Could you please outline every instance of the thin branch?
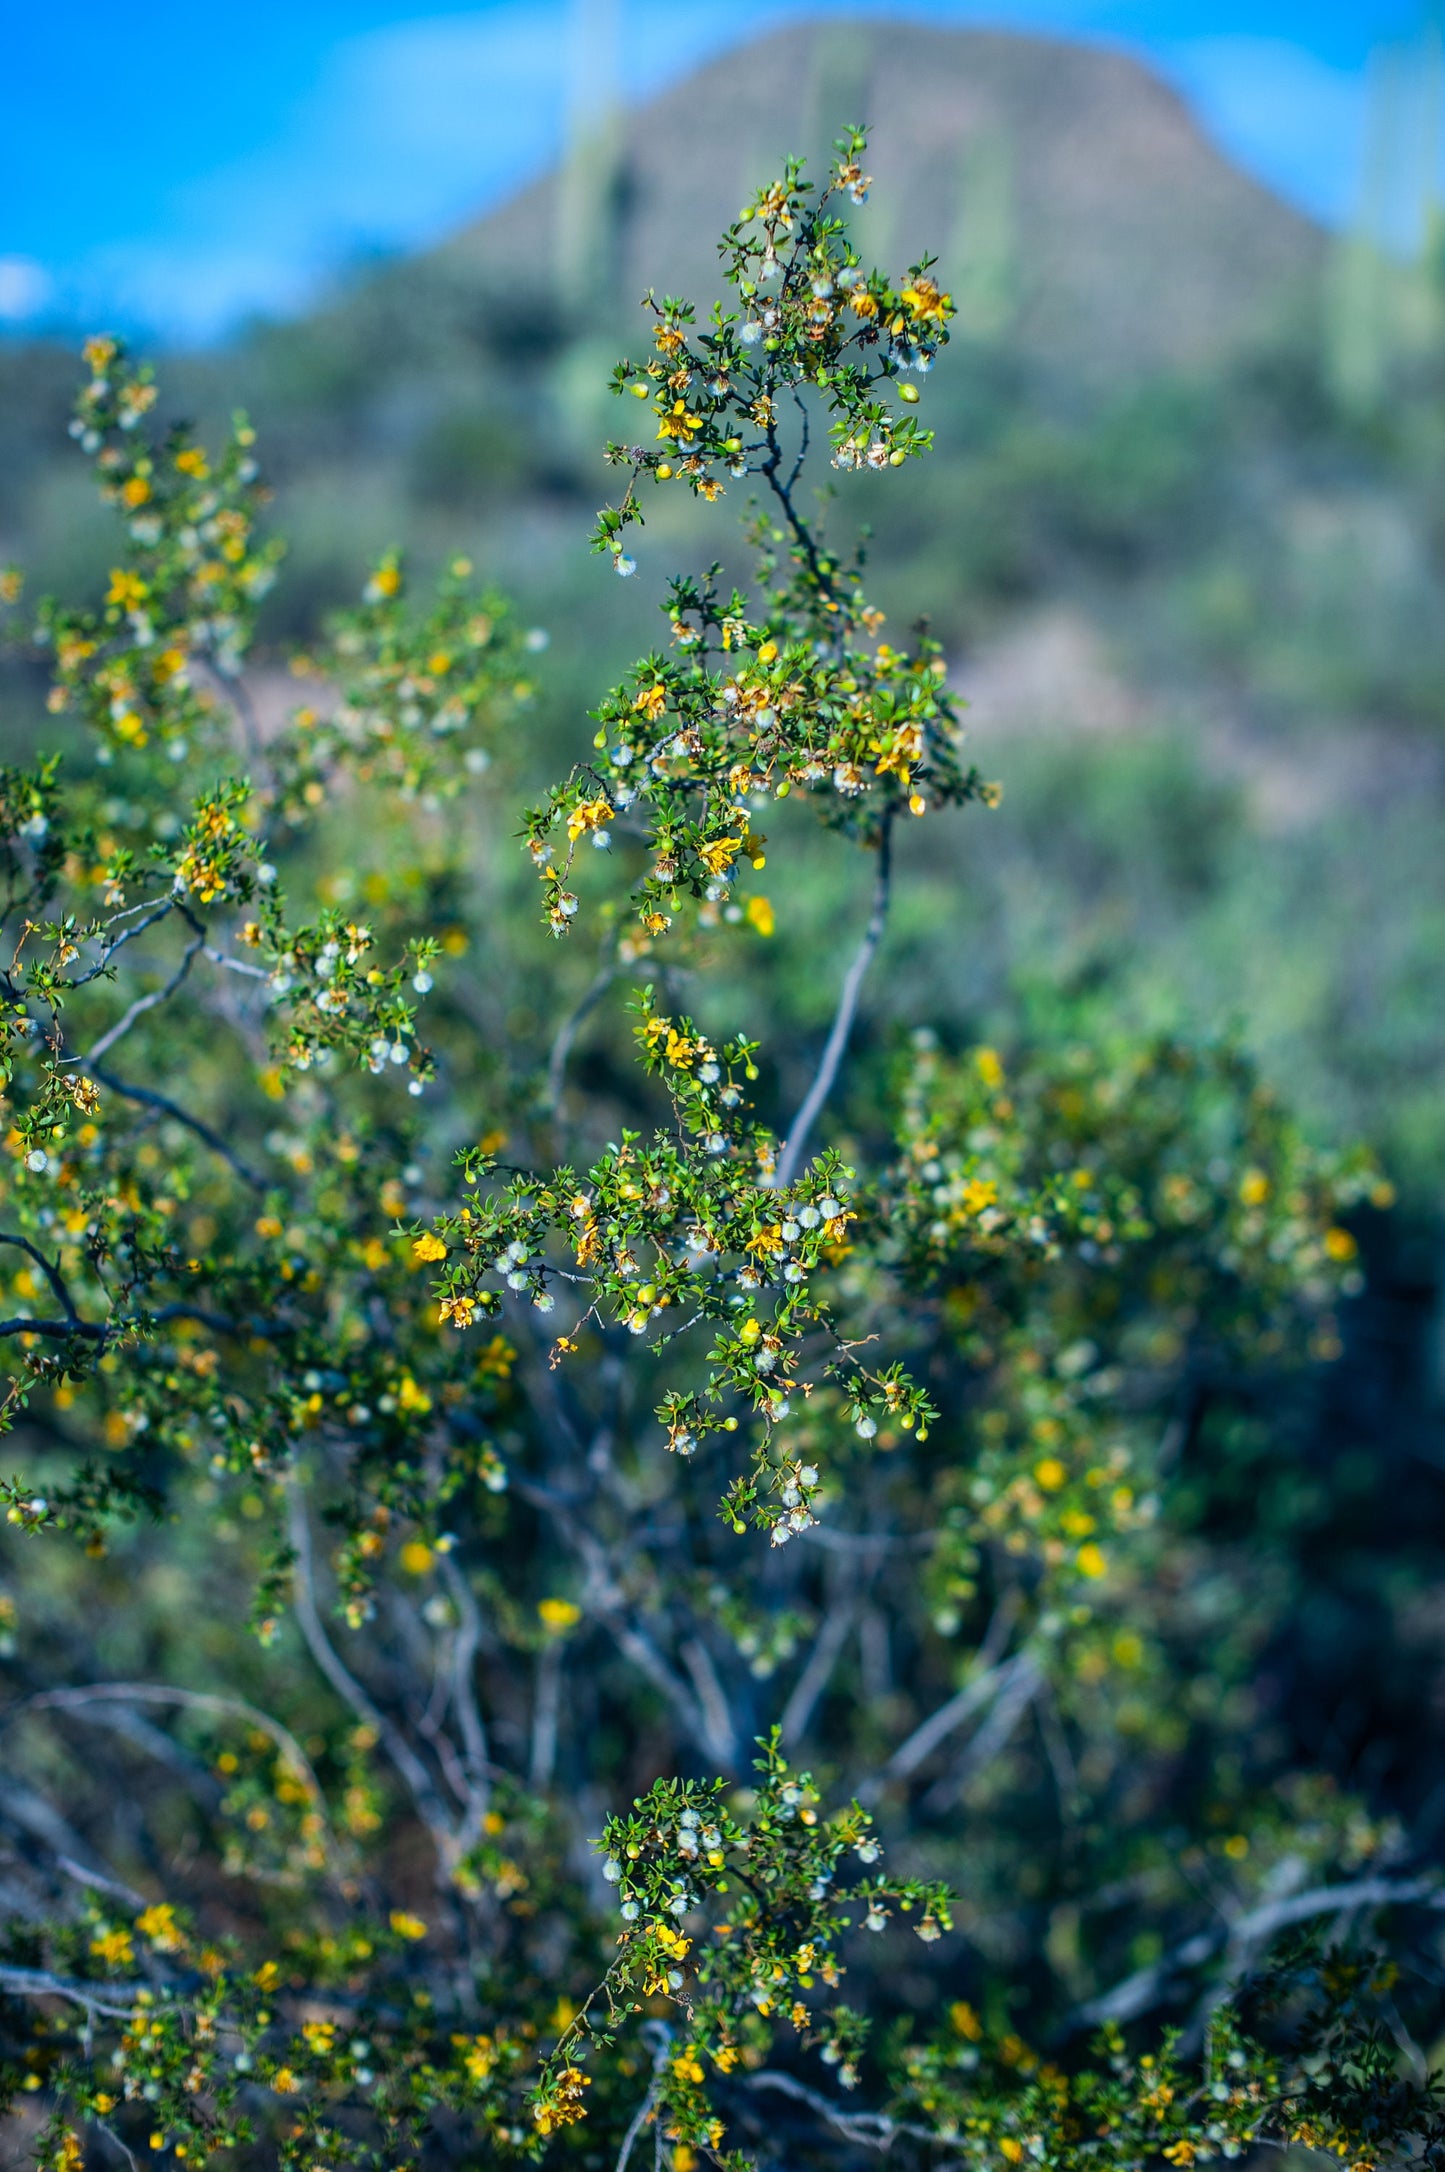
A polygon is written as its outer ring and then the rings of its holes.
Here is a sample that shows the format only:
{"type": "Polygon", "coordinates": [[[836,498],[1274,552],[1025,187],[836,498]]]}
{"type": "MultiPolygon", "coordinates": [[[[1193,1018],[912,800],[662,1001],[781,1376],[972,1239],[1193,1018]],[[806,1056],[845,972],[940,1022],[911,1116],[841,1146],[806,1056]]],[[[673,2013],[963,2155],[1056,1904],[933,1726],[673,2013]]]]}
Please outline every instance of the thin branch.
{"type": "Polygon", "coordinates": [[[876,1800],[890,1780],[907,1779],[947,1737],[1000,1694],[1023,1663],[1026,1655],[1018,1655],[1012,1661],[984,1669],[914,1730],[885,1763],[880,1774],[860,1791],[860,1799],[876,1800]]]}
{"type": "Polygon", "coordinates": [[[617,974],[616,959],[608,959],[575,1007],[560,1024],[552,1044],[547,1068],[545,1110],[554,1117],[560,1112],[567,1062],[581,1026],[608,990],[617,974]]]}
{"type": "Polygon", "coordinates": [[[293,1605],[299,1628],[317,1666],[339,1696],[365,1725],[373,1728],[412,1797],[416,1809],[431,1836],[446,1867],[450,1870],[455,1858],[455,1834],[450,1817],[419,1756],[347,1668],[325,1633],[315,1604],[309,1524],[300,1487],[293,1481],[290,1487],[290,1533],[293,1552],[293,1605]]]}
{"type": "Polygon", "coordinates": [[[191,1114],[167,1096],[126,1082],[92,1064],[91,1068],[98,1082],[125,1098],[169,1116],[190,1130],[223,1159],[244,1182],[258,1191],[266,1191],[266,1180],[238,1156],[220,1135],[201,1119],[191,1114]]]}
{"type": "Polygon", "coordinates": [[[893,815],[885,813],[877,847],[878,859],[873,901],[863,938],[845,977],[833,1023],[816,1076],[790,1128],[779,1159],[773,1181],[776,1189],[784,1190],[792,1183],[808,1137],[832,1090],[852,1028],[862,985],[886,926],[891,892],[891,836],[893,815]]]}
{"type": "Polygon", "coordinates": [[[134,1987],[123,1984],[90,1985],[72,1982],[45,1971],[0,1965],[0,1989],[16,1997],[60,1997],[79,2005],[91,2014],[100,2014],[110,2018],[129,2019],[134,2012],[136,1999],[147,1986],[138,1982],[134,1987]],[[117,1994],[129,1994],[127,2004],[114,2004],[117,1994]]]}
{"type": "Polygon", "coordinates": [[[54,1340],[66,1340],[74,1335],[94,1340],[105,1340],[123,1330],[115,1324],[98,1324],[75,1319],[64,1322],[49,1321],[25,1316],[17,1316],[7,1320],[0,1320],[0,1339],[20,1335],[31,1335],[54,1340]]]}
{"type": "Polygon", "coordinates": [[[234,958],[208,945],[204,945],[202,954],[210,962],[223,969],[251,979],[265,981],[271,978],[267,968],[245,961],[234,958]]]}
{"type": "Polygon", "coordinates": [[[560,1704],[562,1646],[560,1639],[553,1638],[537,1654],[529,1766],[529,1785],[534,1792],[543,1793],[551,1785],[555,1764],[560,1704]]]}
{"type": "Polygon", "coordinates": [[[933,2142],[938,2140],[937,2132],[918,2126],[894,2121],[885,2114],[865,2111],[851,2112],[788,2074],[771,2070],[764,2070],[747,2078],[745,2086],[755,2090],[773,2090],[807,2106],[849,2141],[885,2152],[900,2133],[933,2142]]]}
{"type": "Polygon", "coordinates": [[[802,1738],[860,1613],[869,1583],[866,1579],[857,1584],[847,1597],[829,1609],[808,1659],[787,1700],[780,1719],[780,1738],[784,1749],[790,1749],[802,1738]]]}
{"type": "Polygon", "coordinates": [[[306,1788],[316,1808],[324,1809],[325,1798],[313,1767],[295,1736],[280,1722],[244,1699],[158,1684],[120,1682],[42,1692],[10,1707],[0,1720],[1,1727],[25,1713],[47,1710],[69,1711],[84,1714],[87,1707],[112,1703],[128,1706],[143,1704],[177,1707],[240,1720],[268,1735],[306,1788]]]}
{"type": "Polygon", "coordinates": [[[735,1769],[737,1758],[736,1730],[726,1695],[710,1653],[699,1638],[693,1636],[681,1645],[680,1653],[695,1689],[704,1720],[704,1745],[709,1756],[728,1771],[735,1769]]]}
{"type": "Polygon", "coordinates": [[[36,1246],[22,1235],[0,1231],[0,1244],[13,1246],[25,1252],[40,1268],[57,1300],[72,1323],[78,1321],[78,1314],[65,1282],[60,1272],[58,1262],[51,1263],[36,1246]]]}
{"type": "Polygon", "coordinates": [[[165,986],[135,1000],[122,1015],[81,1060],[83,1067],[90,1068],[129,1031],[142,1015],[166,1001],[180,986],[188,975],[192,962],[204,946],[202,937],[198,936],[187,947],[175,972],[165,986]]]}
{"type": "Polygon", "coordinates": [[[797,478],[796,470],[786,483],[780,479],[783,454],[775,422],[769,422],[766,433],[768,457],[756,470],[765,480],[782,508],[795,542],[821,593],[827,598],[835,594],[835,583],[819,557],[817,547],[811,532],[796,510],[792,495],[793,485],[797,478]]]}
{"type": "Polygon", "coordinates": [[[656,2023],[657,2039],[654,2051],[652,2073],[648,2089],[624,2136],[614,2172],[626,2172],[633,2148],[647,2121],[655,2112],[673,2039],[672,2032],[664,2023],[656,2023]]]}
{"type": "Polygon", "coordinates": [[[440,1572],[458,1615],[458,1629],[451,1656],[451,1700],[462,1734],[464,1768],[468,1785],[466,1808],[457,1843],[459,1853],[463,1855],[479,1836],[490,1801],[489,1773],[491,1768],[486,1728],[476,1691],[475,1668],[482,1635],[481,1613],[471,1587],[450,1554],[440,1556],[440,1572]]]}
{"type": "MultiPolygon", "coordinates": [[[[104,949],[98,962],[67,984],[71,991],[84,986],[104,974],[111,960],[119,949],[165,918],[177,908],[174,898],[167,898],[164,902],[148,911],[146,916],[133,927],[125,929],[104,949]]],[[[142,910],[142,905],[126,908],[130,911],[142,910]]]]}
{"type": "Polygon", "coordinates": [[[57,1867],[69,1878],[85,1887],[104,1892],[138,1910],[145,1906],[145,1897],[121,1882],[89,1869],[64,1854],[57,1856],[57,1867]]]}
{"type": "Polygon", "coordinates": [[[1185,1941],[1156,1962],[1131,1974],[1106,1992],[1080,2006],[1070,2019],[1070,2030],[1094,2027],[1109,2021],[1128,2022],[1144,2014],[1165,1997],[1172,1979],[1183,1970],[1199,1967],[1226,1945],[1237,1958],[1236,1968],[1246,1965],[1248,1956],[1284,1928],[1323,1915],[1338,1915],[1359,1909],[1412,1904],[1445,1911],[1445,1894],[1434,1879],[1425,1877],[1400,1881],[1377,1877],[1339,1886],[1325,1886],[1263,1904],[1229,1924],[1216,1926],[1185,1941]]]}
{"type": "Polygon", "coordinates": [[[921,1805],[926,1813],[937,1815],[951,1808],[975,1776],[1002,1751],[1043,1685],[1044,1677],[1031,1653],[1020,1654],[1007,1683],[1000,1689],[988,1715],[964,1749],[954,1767],[928,1790],[921,1805]]]}

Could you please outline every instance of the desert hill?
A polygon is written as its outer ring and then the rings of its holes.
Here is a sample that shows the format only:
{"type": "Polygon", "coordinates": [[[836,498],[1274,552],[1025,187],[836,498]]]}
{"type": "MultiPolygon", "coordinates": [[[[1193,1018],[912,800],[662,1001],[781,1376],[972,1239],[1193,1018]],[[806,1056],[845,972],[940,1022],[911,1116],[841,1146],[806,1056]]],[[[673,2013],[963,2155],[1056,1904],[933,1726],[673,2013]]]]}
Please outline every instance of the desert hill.
{"type": "Polygon", "coordinates": [[[1033,36],[865,19],[797,24],[727,54],[623,118],[611,133],[455,239],[441,259],[488,282],[552,272],[581,299],[630,302],[645,288],[705,295],[717,275],[712,241],[750,192],[777,172],[785,147],[801,147],[817,176],[836,131],[857,118],[870,126],[876,193],[861,222],[863,241],[880,258],[906,259],[932,247],[963,306],[963,328],[983,336],[1010,329],[1027,349],[1087,370],[1124,367],[1132,372],[1205,359],[1258,330],[1319,266],[1322,238],[1308,222],[1235,168],[1206,138],[1180,98],[1143,65],[1122,53],[1033,36]]]}

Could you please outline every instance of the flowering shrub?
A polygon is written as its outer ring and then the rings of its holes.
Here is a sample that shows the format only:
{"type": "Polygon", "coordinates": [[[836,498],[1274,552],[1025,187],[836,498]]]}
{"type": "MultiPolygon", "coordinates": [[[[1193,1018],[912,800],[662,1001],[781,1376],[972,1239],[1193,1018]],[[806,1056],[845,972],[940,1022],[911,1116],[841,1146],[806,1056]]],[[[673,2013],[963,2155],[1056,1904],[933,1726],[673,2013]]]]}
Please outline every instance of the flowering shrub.
{"type": "Polygon", "coordinates": [[[791,164],[722,242],[736,307],[651,303],[653,356],[615,377],[657,420],[653,445],[608,449],[630,480],[594,540],[624,575],[642,487],[756,485],[754,586],[677,579],[664,604],[672,642],[601,700],[594,751],[526,819],[552,933],[582,917],[571,871],[588,838],[617,868],[598,977],[564,1003],[568,958],[481,899],[489,794],[521,788],[534,637],[456,561],[420,612],[394,555],[292,668],[306,697],[286,714],[248,664],[257,607],[279,564],[246,422],[219,455],[156,422],[156,386],[112,339],[91,341],[75,430],[122,525],[103,603],[34,621],[67,748],[0,775],[7,944],[3,969],[6,1524],[0,1784],[0,2098],[17,2144],[66,2172],[103,2153],[325,2167],[554,2156],[589,2165],[834,2164],[889,2150],[917,2163],[1182,2164],[1286,2142],[1367,2164],[1442,2147],[1435,2099],[1401,2064],[1391,1968],[1356,1949],[1277,1937],[1392,1911],[1407,1943],[1439,1902],[1393,1829],[1329,1787],[1247,1756],[1249,1672],[1285,1601],[1192,1527],[1175,1481],[1185,1433],[1230,1465],[1244,1382],[1331,1360],[1360,1273],[1354,1224],[1388,1193],[1364,1158],[1316,1152],[1234,1049],[950,1046],[922,1027],[852,1137],[812,1150],[838,1102],[862,985],[887,924],[899,825],[998,795],[965,765],[942,656],[921,628],[901,647],[797,498],[811,417],[829,417],[835,468],[896,470],[930,443],[913,413],[953,312],[927,263],[894,281],[861,265],[841,210],[867,191],[854,134],[820,193],[791,164]],[[732,892],[765,862],[764,808],[785,870],[801,803],[872,864],[872,902],[808,1096],[779,1130],[760,1038],[686,1014],[679,977],[780,927],[771,900],[732,892]],[[627,978],[635,1069],[626,1090],[571,1091],[577,1036],[627,978]],[[504,1030],[487,970],[556,998],[561,1021],[544,1056],[504,1030]]]}

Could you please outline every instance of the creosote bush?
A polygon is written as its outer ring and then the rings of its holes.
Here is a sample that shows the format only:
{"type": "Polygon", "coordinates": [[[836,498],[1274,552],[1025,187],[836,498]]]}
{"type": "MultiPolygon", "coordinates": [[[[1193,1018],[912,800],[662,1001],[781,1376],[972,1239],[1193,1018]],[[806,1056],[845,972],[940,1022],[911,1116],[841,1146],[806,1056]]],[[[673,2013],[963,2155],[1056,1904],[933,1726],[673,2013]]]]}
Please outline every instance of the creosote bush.
{"type": "Polygon", "coordinates": [[[1389,1825],[1257,1740],[1249,1682],[1290,1595],[1189,1519],[1182,1444],[1229,1466],[1266,1400],[1338,1353],[1339,1309],[1361,1286],[1354,1224],[1389,1195],[1367,1158],[1316,1151],[1240,1051],[1175,1043],[951,1048],[926,1021],[883,1062],[845,1062],[909,825],[997,795],[964,761],[943,658],[922,626],[898,644],[801,496],[811,427],[829,421],[835,469],[888,472],[929,448],[915,413],[953,312],[928,263],[893,278],[860,265],[843,212],[868,189],[857,133],[818,192],[792,164],[721,243],[729,299],[710,316],[649,297],[651,356],[615,373],[656,436],[608,449],[629,480],[593,540],[623,576],[647,491],[752,486],[753,581],[673,580],[667,642],[598,703],[593,747],[523,824],[553,934],[596,922],[601,962],[580,990],[490,878],[522,783],[539,639],[457,561],[418,610],[394,556],[292,668],[306,700],[288,711],[248,661],[257,606],[278,568],[248,424],[218,453],[158,424],[156,386],[111,338],[91,341],[75,426],[124,539],[98,606],[43,606],[33,627],[67,745],[1,778],[7,1390],[0,1792],[0,2094],[12,2147],[64,2172],[115,2160],[397,2166],[523,2158],[606,2165],[1179,2165],[1289,2144],[1365,2165],[1439,2157],[1445,2125],[1410,2052],[1411,1973],[1362,1940],[1388,1910],[1406,1957],[1428,1945],[1438,1892],[1389,1825]],[[786,939],[788,850],[809,811],[870,871],[871,905],[804,1103],[779,1124],[749,1020],[709,1023],[705,972],[727,946],[786,939]],[[634,1069],[584,1093],[568,1071],[626,984],[634,1069]],[[496,992],[522,975],[558,1009],[543,1061],[509,1040],[496,992]]]}

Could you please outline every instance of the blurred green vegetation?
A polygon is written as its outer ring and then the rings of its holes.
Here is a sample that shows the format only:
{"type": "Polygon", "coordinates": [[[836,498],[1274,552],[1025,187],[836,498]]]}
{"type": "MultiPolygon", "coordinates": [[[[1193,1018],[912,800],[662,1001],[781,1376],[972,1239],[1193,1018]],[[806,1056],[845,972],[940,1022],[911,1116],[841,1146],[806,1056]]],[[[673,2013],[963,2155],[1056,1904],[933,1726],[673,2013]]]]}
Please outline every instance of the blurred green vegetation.
{"type": "MultiPolygon", "coordinates": [[[[1445,865],[1435,840],[1445,777],[1445,285],[1435,264],[1366,267],[1353,255],[1301,261],[1251,329],[1174,366],[1046,350],[1010,308],[974,308],[924,398],[939,448],[902,492],[885,475],[852,479],[836,527],[871,523],[880,604],[928,614],[975,709],[972,754],[1006,785],[1003,809],[989,820],[907,840],[900,921],[871,1012],[880,1029],[928,996],[949,1025],[993,1031],[1012,1007],[1106,1011],[1170,1029],[1240,1029],[1325,1133],[1364,1132],[1418,1196],[1433,1201],[1444,1168],[1445,865]],[[1046,672],[1028,669],[1061,622],[1076,638],[1046,672]],[[1371,329],[1372,377],[1360,378],[1356,317],[1371,329]]],[[[258,424],[290,555],[263,629],[275,665],[326,609],[354,595],[369,558],[400,543],[423,578],[460,548],[553,632],[525,781],[540,786],[576,745],[577,720],[629,656],[663,636],[654,612],[665,567],[707,562],[728,525],[663,492],[649,506],[636,580],[620,590],[581,544],[606,482],[598,441],[627,422],[604,391],[608,361],[636,330],[631,298],[569,302],[546,265],[524,279],[476,238],[413,261],[374,264],[304,321],[254,326],[227,349],[166,362],[166,404],[209,427],[240,403],[258,424]]],[[[27,565],[32,590],[79,594],[109,562],[104,520],[63,431],[76,360],[59,346],[0,346],[0,552],[27,565]]],[[[767,964],[746,974],[756,1000],[820,1022],[845,879],[807,846],[767,964]]],[[[9,669],[3,723],[12,745],[38,728],[40,685],[9,669]]],[[[1199,281],[1220,276],[1220,244],[1193,237],[1199,281]]],[[[1102,258],[1094,277],[1126,287],[1130,265],[1102,258]]],[[[978,266],[960,263],[965,301],[978,266]]]]}

